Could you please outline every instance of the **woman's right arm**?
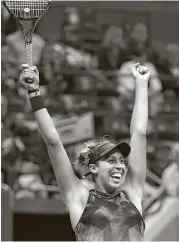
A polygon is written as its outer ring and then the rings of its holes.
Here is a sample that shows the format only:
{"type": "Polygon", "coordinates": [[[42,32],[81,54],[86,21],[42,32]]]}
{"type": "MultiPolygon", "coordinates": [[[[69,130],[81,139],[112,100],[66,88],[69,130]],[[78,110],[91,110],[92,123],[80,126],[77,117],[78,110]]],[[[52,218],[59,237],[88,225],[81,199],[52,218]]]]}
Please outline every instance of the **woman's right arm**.
{"type": "MultiPolygon", "coordinates": [[[[58,133],[48,112],[46,108],[44,107],[34,111],[35,118],[37,122],[39,130],[46,144],[48,151],[49,156],[52,163],[56,178],[63,198],[66,204],[71,203],[72,198],[77,196],[80,190],[84,188],[82,184],[75,174],[73,168],[66,152],[64,148],[58,133]]],[[[39,76],[37,68],[33,67],[35,69],[31,69],[26,66],[23,71],[20,77],[20,82],[28,91],[32,91],[29,95],[30,102],[32,103],[32,99],[37,101],[37,97],[41,98],[40,91],[33,91],[39,89],[39,76]],[[32,80],[32,83],[28,83],[25,81],[29,79],[32,80]]],[[[37,102],[37,106],[39,105],[37,102]]]]}

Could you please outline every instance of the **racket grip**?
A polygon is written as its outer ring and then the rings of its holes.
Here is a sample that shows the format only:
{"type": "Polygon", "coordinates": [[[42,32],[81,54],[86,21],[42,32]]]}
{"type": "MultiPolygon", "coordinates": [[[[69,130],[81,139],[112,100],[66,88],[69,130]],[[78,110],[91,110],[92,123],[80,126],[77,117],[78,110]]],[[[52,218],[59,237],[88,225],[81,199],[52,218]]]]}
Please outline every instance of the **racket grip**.
{"type": "Polygon", "coordinates": [[[28,43],[27,45],[26,43],[26,61],[29,66],[33,66],[32,53],[32,43],[28,43]]]}
{"type": "MultiPolygon", "coordinates": [[[[33,66],[32,53],[32,43],[28,43],[25,45],[26,51],[26,62],[29,66],[33,66]]],[[[27,83],[31,83],[34,81],[30,80],[26,80],[27,83]]]]}

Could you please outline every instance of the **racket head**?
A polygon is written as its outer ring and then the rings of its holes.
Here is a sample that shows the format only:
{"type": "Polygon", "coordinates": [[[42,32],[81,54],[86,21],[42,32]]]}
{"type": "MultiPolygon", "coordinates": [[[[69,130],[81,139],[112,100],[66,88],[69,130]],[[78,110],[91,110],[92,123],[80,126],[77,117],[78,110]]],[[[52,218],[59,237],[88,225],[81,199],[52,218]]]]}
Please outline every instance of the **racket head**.
{"type": "Polygon", "coordinates": [[[49,9],[51,0],[3,0],[3,3],[6,8],[16,19],[21,20],[27,20],[40,19],[45,12],[49,9]]]}
{"type": "Polygon", "coordinates": [[[20,27],[24,35],[25,43],[31,43],[32,41],[32,35],[36,26],[39,21],[49,8],[50,6],[51,0],[3,0],[2,2],[7,10],[14,18],[20,27]]]}

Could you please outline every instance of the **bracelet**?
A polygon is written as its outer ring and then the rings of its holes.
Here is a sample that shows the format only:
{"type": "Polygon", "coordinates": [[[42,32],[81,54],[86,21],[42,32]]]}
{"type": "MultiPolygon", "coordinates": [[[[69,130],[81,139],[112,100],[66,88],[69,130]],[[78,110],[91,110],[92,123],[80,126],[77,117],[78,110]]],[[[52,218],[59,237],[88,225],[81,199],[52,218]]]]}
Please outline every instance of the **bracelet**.
{"type": "Polygon", "coordinates": [[[40,93],[40,89],[39,91],[28,93],[28,97],[30,98],[41,95],[40,93]]]}
{"type": "Polygon", "coordinates": [[[46,108],[43,97],[40,95],[33,97],[29,99],[31,104],[32,109],[34,112],[41,109],[46,108]]]}
{"type": "Polygon", "coordinates": [[[37,93],[39,90],[39,88],[31,91],[28,91],[28,94],[33,93],[37,93]]]}

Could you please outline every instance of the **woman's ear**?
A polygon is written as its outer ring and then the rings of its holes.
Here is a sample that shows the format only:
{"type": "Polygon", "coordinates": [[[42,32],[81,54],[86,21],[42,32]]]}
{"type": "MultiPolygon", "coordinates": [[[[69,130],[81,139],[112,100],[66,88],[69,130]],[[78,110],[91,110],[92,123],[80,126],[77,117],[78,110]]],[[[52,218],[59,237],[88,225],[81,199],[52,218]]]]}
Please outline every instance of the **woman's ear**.
{"type": "Polygon", "coordinates": [[[98,169],[96,165],[94,164],[90,164],[89,167],[90,172],[93,174],[97,174],[98,173],[98,169]]]}

